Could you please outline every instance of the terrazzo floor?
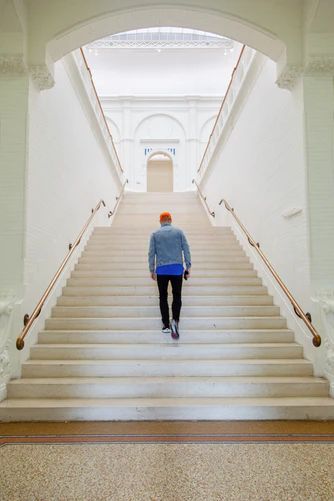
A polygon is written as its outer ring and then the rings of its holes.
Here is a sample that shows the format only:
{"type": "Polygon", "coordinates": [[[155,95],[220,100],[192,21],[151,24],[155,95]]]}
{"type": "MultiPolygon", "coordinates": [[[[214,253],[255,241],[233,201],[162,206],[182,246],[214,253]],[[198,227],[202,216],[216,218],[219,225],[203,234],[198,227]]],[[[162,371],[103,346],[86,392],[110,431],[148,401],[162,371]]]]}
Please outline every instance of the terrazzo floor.
{"type": "Polygon", "coordinates": [[[0,501],[188,501],[256,500],[267,501],[334,501],[334,423],[289,422],[249,423],[219,423],[156,422],[152,423],[17,423],[0,425],[0,501]]]}

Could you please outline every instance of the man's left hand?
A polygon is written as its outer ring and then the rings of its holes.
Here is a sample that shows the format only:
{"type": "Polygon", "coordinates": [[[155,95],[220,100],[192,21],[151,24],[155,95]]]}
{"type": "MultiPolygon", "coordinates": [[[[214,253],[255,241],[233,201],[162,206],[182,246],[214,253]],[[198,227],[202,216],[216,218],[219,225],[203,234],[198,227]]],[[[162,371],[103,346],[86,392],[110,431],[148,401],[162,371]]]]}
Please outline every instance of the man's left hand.
{"type": "Polygon", "coordinates": [[[151,273],[151,276],[152,280],[156,281],[157,280],[157,276],[156,273],[151,273]]]}

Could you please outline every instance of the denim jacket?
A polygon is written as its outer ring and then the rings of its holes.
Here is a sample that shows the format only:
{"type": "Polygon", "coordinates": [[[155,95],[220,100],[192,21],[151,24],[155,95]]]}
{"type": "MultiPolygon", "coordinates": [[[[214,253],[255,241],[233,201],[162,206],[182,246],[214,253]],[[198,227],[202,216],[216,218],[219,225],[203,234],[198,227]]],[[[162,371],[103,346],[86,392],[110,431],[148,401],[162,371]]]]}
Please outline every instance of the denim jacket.
{"type": "Polygon", "coordinates": [[[148,256],[149,268],[151,273],[155,272],[156,267],[169,264],[183,264],[183,257],[188,270],[191,266],[191,257],[188,243],[183,231],[173,226],[169,223],[163,223],[160,228],[151,234],[148,256]]]}

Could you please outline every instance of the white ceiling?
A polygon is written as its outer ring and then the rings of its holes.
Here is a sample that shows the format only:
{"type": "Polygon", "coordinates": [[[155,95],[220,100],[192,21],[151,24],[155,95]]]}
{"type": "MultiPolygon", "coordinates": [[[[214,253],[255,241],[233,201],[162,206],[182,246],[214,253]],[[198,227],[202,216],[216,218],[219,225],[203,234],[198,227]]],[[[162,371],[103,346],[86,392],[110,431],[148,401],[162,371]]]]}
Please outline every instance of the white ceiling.
{"type": "Polygon", "coordinates": [[[207,96],[223,96],[226,89],[241,49],[241,44],[234,42],[233,53],[223,48],[139,48],[134,49],[120,48],[84,49],[94,80],[99,95],[104,97],[124,95],[135,96],[200,95],[207,96]]]}

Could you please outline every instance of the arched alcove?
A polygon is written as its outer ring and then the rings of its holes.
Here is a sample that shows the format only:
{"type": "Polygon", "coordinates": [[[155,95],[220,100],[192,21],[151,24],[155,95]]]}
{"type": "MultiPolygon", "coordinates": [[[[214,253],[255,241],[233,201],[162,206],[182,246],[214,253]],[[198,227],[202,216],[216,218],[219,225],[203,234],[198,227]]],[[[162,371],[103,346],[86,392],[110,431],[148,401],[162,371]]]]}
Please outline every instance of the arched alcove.
{"type": "Polygon", "coordinates": [[[147,192],[173,192],[173,162],[172,157],[165,152],[159,151],[150,155],[147,161],[147,192]]]}

